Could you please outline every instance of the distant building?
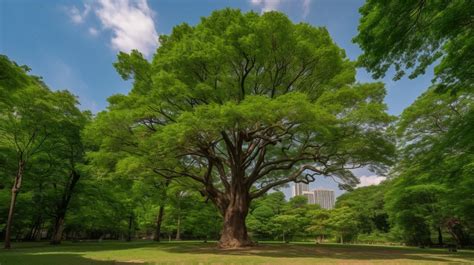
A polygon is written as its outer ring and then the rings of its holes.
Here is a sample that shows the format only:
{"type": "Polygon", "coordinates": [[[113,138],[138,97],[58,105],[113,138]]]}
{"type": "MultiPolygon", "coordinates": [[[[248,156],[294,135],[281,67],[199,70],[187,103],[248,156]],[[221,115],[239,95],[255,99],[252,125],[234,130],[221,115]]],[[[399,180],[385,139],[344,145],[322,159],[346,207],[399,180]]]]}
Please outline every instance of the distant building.
{"type": "Polygon", "coordinates": [[[326,209],[330,209],[334,208],[335,202],[335,195],[334,190],[324,189],[316,189],[312,192],[314,192],[314,196],[315,204],[319,204],[322,208],[326,209]]]}
{"type": "Polygon", "coordinates": [[[306,196],[307,198],[308,204],[315,204],[315,196],[314,192],[310,191],[304,191],[302,195],[306,196]]]}
{"type": "Polygon", "coordinates": [[[295,183],[293,187],[292,194],[293,197],[303,195],[304,192],[309,192],[309,185],[304,183],[295,183]]]}
{"type": "Polygon", "coordinates": [[[321,208],[330,209],[334,208],[335,202],[335,194],[334,190],[326,189],[316,189],[312,191],[309,191],[309,184],[301,183],[295,183],[293,187],[292,193],[293,197],[298,196],[304,195],[303,196],[307,197],[308,204],[317,204],[321,206],[321,208]]]}

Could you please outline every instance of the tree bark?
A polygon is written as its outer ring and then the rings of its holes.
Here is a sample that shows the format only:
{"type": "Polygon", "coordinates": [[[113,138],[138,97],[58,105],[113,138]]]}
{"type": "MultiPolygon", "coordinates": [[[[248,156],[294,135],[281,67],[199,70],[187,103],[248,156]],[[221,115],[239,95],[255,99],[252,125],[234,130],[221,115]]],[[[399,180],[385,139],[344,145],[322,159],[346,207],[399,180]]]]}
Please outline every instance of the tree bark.
{"type": "Polygon", "coordinates": [[[80,174],[74,170],[71,170],[67,184],[65,187],[61,200],[57,206],[56,211],[56,215],[54,223],[53,231],[50,243],[54,245],[61,243],[64,226],[65,219],[67,210],[71,199],[75,189],[75,187],[80,178],[80,174]]]}
{"type": "Polygon", "coordinates": [[[235,248],[251,246],[252,244],[251,240],[248,237],[246,225],[245,221],[248,211],[250,201],[246,191],[230,194],[230,201],[227,207],[222,207],[224,219],[223,227],[221,235],[219,242],[219,247],[224,248],[235,248]]]}
{"type": "Polygon", "coordinates": [[[6,229],[5,236],[4,248],[6,249],[10,249],[11,247],[11,230],[13,222],[13,218],[16,202],[17,196],[19,192],[21,187],[24,170],[25,162],[24,160],[20,160],[19,163],[17,173],[16,175],[14,184],[12,188],[11,195],[11,201],[8,216],[6,229]]]}
{"type": "Polygon", "coordinates": [[[159,207],[159,212],[156,219],[156,225],[155,232],[153,238],[154,241],[160,242],[161,227],[163,219],[164,211],[164,207],[163,205],[159,207]]]}
{"type": "Polygon", "coordinates": [[[181,240],[180,233],[181,217],[179,213],[177,221],[177,230],[175,240],[181,240]]]}
{"type": "Polygon", "coordinates": [[[64,228],[65,212],[64,212],[55,218],[55,223],[52,234],[50,244],[55,245],[61,244],[62,236],[64,228]]]}

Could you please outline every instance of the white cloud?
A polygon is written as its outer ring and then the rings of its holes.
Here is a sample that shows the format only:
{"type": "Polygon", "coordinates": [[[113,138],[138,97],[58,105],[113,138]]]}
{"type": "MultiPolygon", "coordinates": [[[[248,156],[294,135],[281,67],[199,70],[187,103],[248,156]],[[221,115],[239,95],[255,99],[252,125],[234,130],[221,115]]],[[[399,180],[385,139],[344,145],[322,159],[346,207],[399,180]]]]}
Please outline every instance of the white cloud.
{"type": "Polygon", "coordinates": [[[301,4],[303,11],[303,15],[302,13],[303,18],[306,18],[310,11],[310,6],[311,0],[250,0],[251,5],[255,6],[260,8],[262,13],[272,11],[280,10],[283,3],[293,4],[296,2],[301,2],[301,4]]]}
{"type": "Polygon", "coordinates": [[[99,33],[99,31],[94,27],[90,27],[88,30],[89,34],[93,36],[97,36],[99,33]]]}
{"type": "Polygon", "coordinates": [[[378,185],[379,184],[387,178],[385,177],[373,175],[371,176],[359,176],[360,184],[357,185],[357,187],[362,187],[374,185],[378,185]]]}
{"type": "Polygon", "coordinates": [[[84,22],[90,11],[91,10],[90,5],[86,4],[85,4],[83,9],[82,11],[80,10],[75,6],[68,7],[67,6],[66,11],[70,18],[73,23],[77,24],[81,24],[84,22]]]}
{"type": "Polygon", "coordinates": [[[115,1],[109,0],[98,0],[98,9],[94,11],[105,29],[111,30],[113,35],[111,42],[112,47],[117,50],[128,52],[133,49],[137,49],[146,55],[150,55],[158,45],[158,35],[156,31],[153,19],[153,12],[149,7],[146,0],[139,0],[135,1],[129,0],[119,0],[115,1]]]}
{"type": "MultiPolygon", "coordinates": [[[[158,34],[155,27],[154,20],[154,13],[148,5],[147,0],[94,0],[85,5],[82,10],[74,6],[66,8],[66,12],[75,24],[81,24],[85,22],[89,14],[95,14],[102,30],[109,31],[113,34],[109,43],[114,50],[129,52],[135,48],[147,56],[153,53],[158,45],[158,34]]],[[[88,33],[94,36],[99,35],[99,30],[94,26],[88,27],[88,33]]]]}
{"type": "Polygon", "coordinates": [[[278,8],[283,0],[250,0],[250,2],[252,5],[257,6],[261,8],[262,13],[270,11],[278,10],[278,8]]]}

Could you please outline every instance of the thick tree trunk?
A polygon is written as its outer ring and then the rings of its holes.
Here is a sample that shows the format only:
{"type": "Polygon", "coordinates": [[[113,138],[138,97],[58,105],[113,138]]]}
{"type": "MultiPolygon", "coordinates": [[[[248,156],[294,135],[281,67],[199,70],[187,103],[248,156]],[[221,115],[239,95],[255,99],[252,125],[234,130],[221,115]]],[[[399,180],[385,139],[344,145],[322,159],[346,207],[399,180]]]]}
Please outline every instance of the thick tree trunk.
{"type": "Polygon", "coordinates": [[[25,162],[21,159],[19,162],[17,173],[14,184],[12,188],[11,195],[11,201],[8,216],[6,228],[5,237],[4,248],[6,249],[10,249],[11,247],[11,230],[13,222],[13,218],[16,202],[17,196],[19,192],[21,187],[24,169],[25,162]]]}
{"type": "Polygon", "coordinates": [[[52,234],[50,243],[53,245],[56,245],[61,244],[62,236],[64,228],[65,213],[60,213],[55,219],[55,224],[53,230],[53,234],[52,234]]]}
{"type": "Polygon", "coordinates": [[[243,192],[237,194],[231,195],[231,200],[226,208],[221,208],[223,212],[224,220],[223,227],[221,235],[219,242],[219,247],[224,248],[236,248],[249,246],[253,245],[251,241],[248,237],[247,230],[245,222],[250,202],[247,195],[245,193],[247,192],[243,192]]]}
{"type": "Polygon", "coordinates": [[[161,227],[163,219],[164,211],[164,207],[163,205],[159,207],[159,212],[156,219],[156,225],[155,232],[153,238],[154,241],[160,242],[161,227]]]}

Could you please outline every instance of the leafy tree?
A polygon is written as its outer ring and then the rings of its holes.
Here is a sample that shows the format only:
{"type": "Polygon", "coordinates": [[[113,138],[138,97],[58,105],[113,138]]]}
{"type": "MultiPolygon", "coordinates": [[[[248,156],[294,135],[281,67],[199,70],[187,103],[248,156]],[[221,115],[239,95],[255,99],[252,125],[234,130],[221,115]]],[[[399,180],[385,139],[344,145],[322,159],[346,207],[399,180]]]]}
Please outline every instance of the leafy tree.
{"type": "Polygon", "coordinates": [[[321,243],[323,242],[325,237],[329,235],[330,235],[330,225],[328,222],[330,215],[331,211],[324,209],[320,209],[316,210],[313,210],[307,214],[310,216],[310,223],[306,229],[306,231],[310,233],[315,236],[316,236],[316,242],[321,243]]]}
{"type": "Polygon", "coordinates": [[[76,190],[76,187],[81,177],[82,173],[80,168],[84,162],[85,149],[81,137],[81,133],[86,124],[90,121],[91,117],[90,112],[82,112],[74,105],[78,104],[74,96],[66,92],[58,95],[57,100],[63,104],[60,108],[64,111],[64,118],[58,126],[61,130],[55,137],[51,145],[54,153],[50,156],[56,156],[60,163],[58,173],[61,176],[55,179],[53,186],[56,191],[55,198],[54,225],[51,240],[51,244],[58,244],[61,242],[66,214],[71,200],[76,190]]]}
{"type": "Polygon", "coordinates": [[[452,1],[392,1],[368,0],[360,10],[361,16],[359,27],[359,33],[353,40],[360,45],[364,52],[359,58],[359,64],[373,73],[374,78],[379,78],[384,76],[390,66],[395,66],[395,79],[398,79],[405,74],[405,69],[413,69],[409,77],[414,78],[424,73],[427,67],[439,60],[439,64],[435,68],[435,81],[440,84],[440,88],[456,90],[472,90],[474,82],[474,36],[472,18],[474,14],[474,9],[471,1],[456,0],[452,1]]]}
{"type": "Polygon", "coordinates": [[[293,214],[280,214],[282,215],[278,215],[271,219],[272,223],[273,223],[276,230],[278,232],[282,235],[282,238],[284,242],[288,243],[290,240],[301,228],[299,224],[299,219],[297,215],[293,214]]]}
{"type": "Polygon", "coordinates": [[[474,117],[472,105],[472,94],[468,92],[460,92],[455,95],[435,93],[435,88],[430,88],[402,113],[401,118],[397,126],[400,141],[401,157],[395,171],[397,175],[393,190],[387,194],[388,214],[402,234],[409,235],[413,228],[407,224],[425,225],[417,230],[406,241],[415,244],[428,244],[428,236],[433,229],[438,230],[439,243],[442,243],[442,229],[446,229],[461,246],[469,243],[469,233],[473,230],[472,215],[474,204],[468,192],[474,189],[472,178],[473,160],[473,138],[472,133],[474,117]],[[405,207],[404,196],[415,204],[409,207],[405,207]],[[403,207],[407,212],[399,212],[403,207]],[[420,197],[427,198],[423,201],[420,197]]]}
{"type": "Polygon", "coordinates": [[[359,224],[358,230],[359,232],[368,234],[376,232],[388,232],[390,228],[389,225],[388,216],[384,207],[385,205],[384,196],[387,191],[391,189],[390,183],[386,182],[380,183],[382,184],[358,188],[344,194],[337,198],[336,204],[336,208],[343,207],[348,207],[357,213],[357,220],[359,224]]]}
{"type": "Polygon", "coordinates": [[[280,192],[272,192],[254,200],[250,207],[250,211],[249,215],[246,220],[248,228],[254,238],[263,239],[273,239],[275,235],[274,232],[274,228],[270,219],[273,217],[283,213],[285,205],[287,204],[284,193],[280,192]]]}
{"type": "Polygon", "coordinates": [[[134,88],[127,96],[117,95],[110,98],[109,111],[100,114],[94,129],[101,140],[100,149],[134,153],[145,169],[167,178],[190,178],[199,186],[200,192],[216,205],[224,219],[220,242],[220,247],[237,247],[251,244],[245,223],[251,201],[263,195],[270,190],[292,181],[312,182],[316,176],[333,176],[339,178],[344,188],[358,183],[349,169],[371,165],[373,169],[383,169],[385,164],[389,164],[394,149],[383,129],[393,118],[385,113],[386,107],[383,101],[385,91],[382,84],[354,84],[354,66],[345,56],[343,51],[335,45],[324,28],[315,28],[305,24],[294,24],[281,13],[271,12],[260,15],[252,12],[244,14],[236,10],[226,9],[214,13],[194,27],[185,24],[175,27],[172,34],[160,37],[161,45],[150,65],[136,50],[129,55],[120,54],[116,67],[123,78],[134,78],[134,88]]]}
{"type": "Polygon", "coordinates": [[[327,223],[335,235],[340,238],[340,242],[341,244],[345,242],[354,238],[358,233],[358,229],[359,224],[357,220],[357,214],[353,209],[346,207],[334,208],[336,209],[331,210],[330,216],[327,221],[327,223]]]}
{"type": "MultiPolygon", "coordinates": [[[[430,229],[433,227],[439,228],[442,220],[440,208],[444,207],[439,198],[445,195],[445,190],[441,187],[437,185],[419,185],[409,186],[403,185],[397,186],[397,182],[394,187],[387,196],[391,199],[387,202],[387,208],[391,215],[391,219],[395,224],[397,229],[400,231],[405,242],[411,245],[418,245],[425,246],[431,244],[431,238],[430,229]]],[[[397,181],[404,181],[401,178],[397,181]]]]}
{"type": "Polygon", "coordinates": [[[39,78],[27,75],[27,67],[20,67],[4,56],[1,56],[0,93],[3,97],[0,98],[0,149],[5,150],[12,157],[6,160],[8,170],[12,168],[14,172],[7,170],[7,174],[15,175],[11,192],[10,206],[6,228],[5,239],[5,248],[10,248],[10,239],[17,196],[21,189],[25,175],[28,175],[32,167],[37,166],[31,162],[46,152],[48,141],[59,135],[61,128],[70,124],[73,112],[78,112],[76,106],[76,98],[66,91],[50,91],[39,78]]]}

